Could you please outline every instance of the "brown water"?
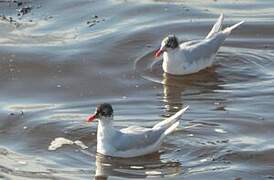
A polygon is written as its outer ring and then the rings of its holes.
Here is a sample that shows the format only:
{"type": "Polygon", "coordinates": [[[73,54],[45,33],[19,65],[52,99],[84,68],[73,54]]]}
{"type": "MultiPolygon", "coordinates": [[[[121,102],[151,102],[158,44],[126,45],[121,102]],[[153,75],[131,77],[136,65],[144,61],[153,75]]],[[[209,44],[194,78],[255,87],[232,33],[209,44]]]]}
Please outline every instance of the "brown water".
{"type": "Polygon", "coordinates": [[[121,179],[154,177],[173,180],[186,179],[274,179],[274,102],[274,2],[270,0],[167,1],[87,0],[62,0],[58,1],[48,0],[24,1],[22,5],[8,1],[0,1],[0,51],[1,55],[0,68],[0,106],[0,179],[93,179],[96,173],[99,179],[121,179]],[[96,124],[86,124],[83,119],[95,109],[97,103],[110,102],[114,107],[117,126],[139,125],[150,126],[171,115],[186,104],[191,106],[182,120],[179,130],[167,138],[159,153],[155,153],[145,157],[124,159],[96,156],[96,124]],[[182,41],[203,38],[222,11],[225,15],[224,27],[245,19],[246,23],[232,33],[220,50],[213,66],[201,72],[186,76],[172,76],[164,74],[161,69],[161,61],[154,60],[152,53],[158,46],[164,36],[174,32],[182,41]],[[49,151],[48,146],[55,137],[64,137],[71,140],[80,140],[90,148],[84,150],[75,145],[66,145],[54,151],[49,151]],[[25,7],[25,11],[17,12],[21,7],[25,7]]]}

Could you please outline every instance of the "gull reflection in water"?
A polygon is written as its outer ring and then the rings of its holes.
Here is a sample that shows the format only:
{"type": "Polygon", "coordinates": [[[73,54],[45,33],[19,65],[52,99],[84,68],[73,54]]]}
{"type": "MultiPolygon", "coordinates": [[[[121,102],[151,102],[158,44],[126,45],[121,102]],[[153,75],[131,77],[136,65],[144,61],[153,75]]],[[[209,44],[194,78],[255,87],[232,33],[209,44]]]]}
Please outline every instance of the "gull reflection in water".
{"type": "Polygon", "coordinates": [[[163,94],[163,100],[166,111],[166,116],[170,116],[177,112],[179,110],[183,108],[183,106],[190,105],[188,104],[184,104],[184,97],[187,98],[190,94],[192,98],[194,94],[194,96],[197,95],[203,95],[201,94],[212,92],[221,87],[218,87],[218,79],[217,74],[214,69],[215,68],[209,68],[200,72],[189,75],[180,76],[172,75],[165,73],[162,74],[163,94]]]}
{"type": "Polygon", "coordinates": [[[132,158],[119,158],[107,156],[102,155],[97,153],[96,158],[96,169],[95,180],[107,180],[111,176],[127,178],[137,178],[158,177],[162,177],[175,175],[180,173],[182,170],[181,164],[178,162],[161,160],[159,151],[145,156],[143,156],[132,158]]]}

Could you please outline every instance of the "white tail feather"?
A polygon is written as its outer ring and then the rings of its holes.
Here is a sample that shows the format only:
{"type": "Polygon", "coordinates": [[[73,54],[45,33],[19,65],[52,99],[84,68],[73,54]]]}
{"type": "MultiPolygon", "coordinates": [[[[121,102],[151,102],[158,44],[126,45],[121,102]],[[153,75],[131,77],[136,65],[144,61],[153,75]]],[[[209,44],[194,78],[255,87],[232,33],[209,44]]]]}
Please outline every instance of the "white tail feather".
{"type": "Polygon", "coordinates": [[[223,30],[223,33],[227,34],[228,36],[232,31],[233,30],[245,22],[246,21],[242,21],[238,23],[226,28],[226,29],[223,30]]]}
{"type": "Polygon", "coordinates": [[[206,39],[208,39],[212,37],[215,33],[219,32],[222,28],[223,21],[224,17],[222,13],[214,25],[211,30],[206,37],[206,39]]]}
{"type": "Polygon", "coordinates": [[[162,128],[168,126],[169,126],[179,119],[184,112],[190,107],[188,106],[186,106],[186,107],[182,109],[176,113],[172,116],[163,121],[160,122],[154,126],[153,125],[153,129],[157,129],[162,128]]]}
{"type": "Polygon", "coordinates": [[[175,123],[166,130],[165,129],[164,135],[167,135],[173,132],[178,126],[180,122],[178,121],[175,123]]]}

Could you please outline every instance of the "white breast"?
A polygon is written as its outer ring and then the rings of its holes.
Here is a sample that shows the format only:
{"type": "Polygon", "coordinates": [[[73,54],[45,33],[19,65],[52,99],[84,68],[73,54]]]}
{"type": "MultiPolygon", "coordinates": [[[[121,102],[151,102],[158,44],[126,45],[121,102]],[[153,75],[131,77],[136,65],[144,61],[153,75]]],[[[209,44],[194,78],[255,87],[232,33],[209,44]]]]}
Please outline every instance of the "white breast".
{"type": "Polygon", "coordinates": [[[162,67],[164,71],[164,72],[175,75],[182,75],[194,73],[199,71],[212,65],[214,59],[216,55],[216,53],[219,47],[213,48],[211,48],[208,44],[204,43],[200,43],[196,45],[198,46],[193,45],[187,46],[183,46],[174,50],[169,50],[168,52],[164,52],[163,57],[163,62],[162,67]]]}

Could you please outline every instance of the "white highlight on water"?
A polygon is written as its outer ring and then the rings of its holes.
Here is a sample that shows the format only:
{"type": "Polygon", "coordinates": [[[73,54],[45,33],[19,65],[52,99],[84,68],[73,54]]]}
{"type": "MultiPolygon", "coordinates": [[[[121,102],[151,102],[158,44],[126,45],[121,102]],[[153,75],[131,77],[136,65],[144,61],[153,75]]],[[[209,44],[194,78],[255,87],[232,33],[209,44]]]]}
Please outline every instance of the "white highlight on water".
{"type": "Polygon", "coordinates": [[[59,138],[55,138],[50,144],[48,148],[48,150],[53,151],[57,149],[62,147],[64,145],[72,145],[74,144],[78,146],[83,149],[87,149],[89,147],[87,146],[82,142],[79,140],[74,141],[61,137],[57,137],[59,138]]]}
{"type": "Polygon", "coordinates": [[[221,134],[228,133],[223,129],[219,128],[215,128],[214,131],[218,133],[223,133],[221,134]]]}

